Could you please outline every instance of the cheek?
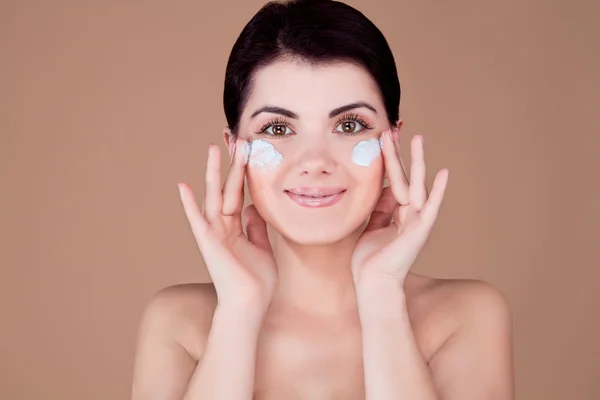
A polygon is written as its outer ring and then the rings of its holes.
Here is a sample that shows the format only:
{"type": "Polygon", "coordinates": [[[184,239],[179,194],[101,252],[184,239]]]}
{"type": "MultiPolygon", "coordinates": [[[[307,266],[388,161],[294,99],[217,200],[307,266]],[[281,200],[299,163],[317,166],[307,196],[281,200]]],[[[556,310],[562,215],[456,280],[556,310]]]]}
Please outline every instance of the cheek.
{"type": "Polygon", "coordinates": [[[250,195],[254,203],[261,203],[269,201],[269,197],[272,196],[273,188],[277,186],[277,175],[272,171],[258,167],[247,167],[246,178],[250,195]]]}
{"type": "Polygon", "coordinates": [[[266,141],[258,139],[251,142],[249,146],[245,149],[247,153],[249,152],[247,159],[248,168],[260,170],[267,172],[275,169],[280,166],[283,160],[282,154],[276,149],[274,145],[266,141]]]}
{"type": "Polygon", "coordinates": [[[355,165],[362,167],[368,167],[377,160],[382,160],[381,143],[380,139],[376,138],[371,138],[371,139],[358,142],[352,149],[351,160],[355,165]]]}
{"type": "Polygon", "coordinates": [[[249,197],[259,213],[268,223],[272,222],[271,212],[276,204],[276,193],[274,193],[275,179],[269,174],[265,174],[258,171],[254,171],[248,170],[246,177],[249,197]]]}
{"type": "Polygon", "coordinates": [[[278,182],[280,178],[280,170],[282,165],[283,157],[281,153],[269,142],[262,140],[253,140],[248,149],[246,176],[250,195],[259,212],[262,216],[269,209],[269,205],[273,203],[274,197],[273,188],[279,187],[278,182]]]}
{"type": "Polygon", "coordinates": [[[353,165],[352,169],[356,182],[358,182],[362,190],[370,192],[379,190],[383,187],[384,177],[384,166],[382,157],[377,157],[366,167],[364,167],[353,165]]]}
{"type": "Polygon", "coordinates": [[[276,172],[281,166],[283,159],[282,155],[271,143],[261,140],[253,140],[246,149],[247,179],[250,192],[253,199],[260,199],[263,191],[269,191],[276,179],[276,172]]]}
{"type": "Polygon", "coordinates": [[[381,195],[384,185],[384,171],[383,164],[379,158],[373,162],[369,167],[355,167],[361,170],[357,171],[356,180],[357,178],[356,196],[354,200],[356,201],[355,206],[357,211],[357,215],[363,220],[371,214],[375,207],[381,195]]]}
{"type": "Polygon", "coordinates": [[[384,175],[384,163],[383,156],[381,152],[381,144],[379,138],[367,139],[356,144],[351,151],[350,169],[358,186],[359,191],[362,193],[361,198],[365,201],[365,205],[376,202],[383,187],[384,175]]]}
{"type": "Polygon", "coordinates": [[[361,141],[355,144],[349,153],[351,169],[359,182],[370,189],[381,186],[383,182],[384,168],[384,163],[381,148],[381,143],[380,138],[373,138],[361,141]]]}

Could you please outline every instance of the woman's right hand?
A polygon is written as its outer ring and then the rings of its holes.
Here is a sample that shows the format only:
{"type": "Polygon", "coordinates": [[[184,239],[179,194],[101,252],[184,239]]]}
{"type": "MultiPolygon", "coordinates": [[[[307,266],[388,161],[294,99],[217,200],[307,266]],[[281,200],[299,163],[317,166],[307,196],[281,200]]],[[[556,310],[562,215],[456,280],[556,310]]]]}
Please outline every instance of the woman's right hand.
{"type": "Polygon", "coordinates": [[[277,279],[277,269],[268,237],[266,224],[253,205],[248,206],[244,211],[245,234],[242,225],[242,210],[244,198],[244,179],[246,171],[245,150],[249,144],[246,140],[236,139],[231,166],[221,191],[221,152],[217,145],[209,145],[207,166],[205,180],[205,195],[203,211],[199,209],[191,188],[184,182],[178,184],[181,199],[187,218],[216,290],[219,304],[244,305],[253,304],[266,309],[270,302],[277,279]]]}

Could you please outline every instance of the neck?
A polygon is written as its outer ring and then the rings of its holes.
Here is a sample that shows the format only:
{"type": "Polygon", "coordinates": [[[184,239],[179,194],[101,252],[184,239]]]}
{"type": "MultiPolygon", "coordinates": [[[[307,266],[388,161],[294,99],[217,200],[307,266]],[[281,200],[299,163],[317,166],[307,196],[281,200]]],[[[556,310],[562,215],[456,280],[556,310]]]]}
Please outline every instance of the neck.
{"type": "Polygon", "coordinates": [[[356,310],[356,294],[350,264],[351,258],[356,242],[362,231],[362,228],[338,242],[321,245],[304,245],[293,242],[276,232],[270,235],[279,276],[278,283],[271,304],[281,310],[294,311],[315,315],[328,316],[342,315],[356,310]]]}

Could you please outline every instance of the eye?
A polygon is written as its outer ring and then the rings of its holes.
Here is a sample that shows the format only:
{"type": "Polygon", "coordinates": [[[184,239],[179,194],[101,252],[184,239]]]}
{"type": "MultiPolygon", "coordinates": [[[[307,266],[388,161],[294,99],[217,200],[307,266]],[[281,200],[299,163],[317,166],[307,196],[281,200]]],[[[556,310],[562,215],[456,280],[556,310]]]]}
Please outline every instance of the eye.
{"type": "Polygon", "coordinates": [[[360,128],[360,124],[354,121],[345,121],[341,123],[337,126],[341,126],[341,132],[354,134],[358,132],[360,132],[360,130],[357,131],[357,128],[360,128]]]}
{"type": "Polygon", "coordinates": [[[365,121],[361,117],[356,114],[350,114],[344,116],[338,120],[336,128],[340,128],[333,131],[347,135],[353,135],[358,134],[365,130],[369,130],[373,128],[365,121]]]}
{"type": "Polygon", "coordinates": [[[269,135],[278,136],[283,136],[288,135],[291,133],[291,129],[287,126],[282,124],[278,124],[274,125],[271,125],[261,132],[264,133],[268,133],[269,135]]]}
{"type": "Polygon", "coordinates": [[[274,137],[281,137],[290,135],[294,133],[287,122],[282,120],[275,119],[275,120],[270,121],[263,125],[257,133],[274,137]]]}

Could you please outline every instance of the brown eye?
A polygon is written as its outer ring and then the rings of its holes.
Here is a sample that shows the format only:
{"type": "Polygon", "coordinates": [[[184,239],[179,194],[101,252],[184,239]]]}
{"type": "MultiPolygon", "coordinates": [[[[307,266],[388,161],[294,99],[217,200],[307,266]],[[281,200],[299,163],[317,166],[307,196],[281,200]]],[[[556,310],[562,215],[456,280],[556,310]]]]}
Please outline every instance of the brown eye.
{"type": "Polygon", "coordinates": [[[293,132],[287,124],[271,122],[260,130],[258,133],[267,135],[273,137],[282,137],[291,135],[293,132]]]}
{"type": "Polygon", "coordinates": [[[287,126],[283,125],[273,125],[273,135],[279,136],[280,135],[285,135],[287,126]]]}
{"type": "Polygon", "coordinates": [[[355,114],[348,114],[340,118],[336,123],[336,127],[333,131],[344,135],[349,136],[358,134],[362,133],[366,130],[374,129],[371,126],[359,116],[355,114]]]}
{"type": "Polygon", "coordinates": [[[348,133],[353,133],[355,130],[356,126],[356,122],[352,121],[346,121],[341,124],[343,132],[348,133]]]}

